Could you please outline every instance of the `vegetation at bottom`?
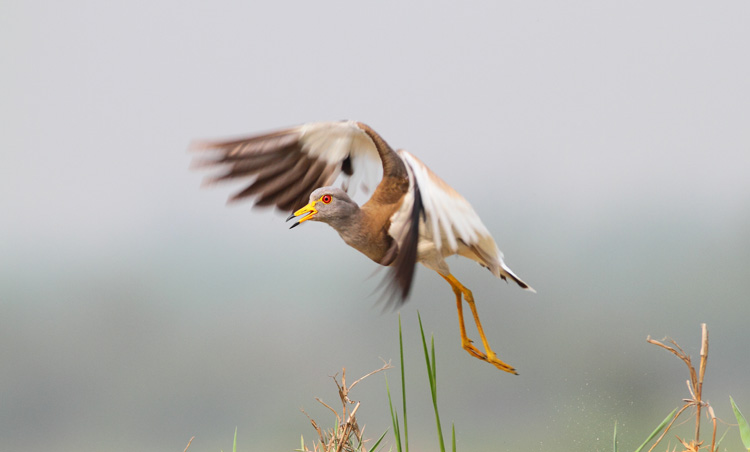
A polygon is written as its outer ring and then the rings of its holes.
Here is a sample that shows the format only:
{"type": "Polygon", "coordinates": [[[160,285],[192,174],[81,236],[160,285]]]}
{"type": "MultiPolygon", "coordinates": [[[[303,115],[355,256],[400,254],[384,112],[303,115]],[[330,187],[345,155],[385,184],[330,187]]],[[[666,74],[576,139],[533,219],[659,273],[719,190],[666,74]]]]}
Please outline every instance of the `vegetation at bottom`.
{"type": "MultiPolygon", "coordinates": [[[[348,396],[352,388],[359,382],[373,374],[392,368],[391,363],[385,363],[382,367],[366,375],[347,387],[345,377],[345,368],[342,372],[341,383],[334,377],[341,402],[341,409],[339,413],[319,399],[317,400],[332,411],[335,416],[333,428],[321,429],[316,421],[310,418],[311,424],[317,433],[318,439],[312,444],[312,448],[308,448],[305,444],[304,437],[301,438],[301,445],[297,452],[358,452],[377,451],[387,433],[385,431],[370,447],[366,446],[367,440],[363,439],[363,432],[356,421],[356,414],[361,403],[352,401],[348,396]],[[349,405],[355,405],[352,409],[348,410],[349,405]]],[[[393,428],[395,447],[398,452],[409,452],[406,392],[405,361],[401,320],[399,315],[399,337],[401,392],[401,419],[393,404],[393,400],[386,375],[386,389],[393,428]]],[[[437,438],[440,452],[445,452],[445,446],[439,414],[437,398],[437,370],[434,337],[431,337],[429,351],[421,319],[418,314],[421,337],[437,430],[437,438]]],[[[456,452],[455,428],[452,428],[452,451],[456,452]]]]}
{"type": "MultiPolygon", "coordinates": [[[[648,337],[647,342],[657,346],[673,354],[685,363],[688,369],[690,377],[687,381],[687,387],[691,397],[683,399],[683,405],[676,408],[664,419],[634,452],[641,452],[656,438],[647,452],[653,452],[671,430],[676,430],[677,420],[684,414],[691,410],[695,417],[694,429],[691,435],[675,432],[676,444],[666,444],[666,451],[695,452],[719,452],[722,441],[734,426],[729,426],[717,441],[717,430],[719,421],[712,406],[703,395],[703,388],[704,378],[707,366],[709,345],[707,324],[701,324],[702,334],[699,365],[697,369],[693,364],[690,356],[672,339],[654,340],[648,337]],[[702,435],[701,427],[702,413],[711,424],[710,440],[702,435]]],[[[731,403],[743,445],[750,452],[750,426],[730,395],[731,403]]],[[[613,451],[618,452],[617,424],[615,423],[613,442],[613,451]]]]}
{"type": "MultiPolygon", "coordinates": [[[[698,368],[693,364],[690,356],[673,339],[654,340],[648,337],[647,342],[670,352],[686,364],[690,377],[687,381],[689,396],[682,400],[683,404],[673,409],[635,451],[695,452],[719,452],[722,441],[736,426],[745,449],[750,452],[750,425],[731,396],[729,397],[736,424],[720,420],[715,414],[714,408],[703,395],[703,385],[708,359],[708,330],[706,324],[702,324],[702,338],[698,368]],[[677,423],[678,419],[691,414],[695,416],[694,429],[690,432],[682,432],[685,422],[677,423]],[[657,449],[671,431],[675,435],[676,443],[667,442],[664,449],[657,449]],[[704,417],[710,422],[710,435],[701,430],[701,422],[704,417]],[[720,438],[716,439],[719,422],[727,426],[720,438]]],[[[390,362],[386,362],[382,367],[358,379],[348,386],[346,382],[346,368],[342,370],[341,381],[336,374],[333,378],[336,385],[341,406],[338,411],[318,398],[315,399],[333,413],[332,426],[328,428],[321,428],[318,422],[308,416],[318,438],[308,448],[302,435],[298,452],[374,452],[383,450],[382,443],[388,432],[383,432],[375,441],[364,439],[364,428],[360,428],[357,418],[360,403],[351,399],[348,395],[356,385],[373,374],[392,368],[390,362]]],[[[401,411],[394,409],[393,399],[386,374],[386,390],[391,418],[394,444],[388,451],[409,452],[404,347],[400,315],[398,316],[401,389],[401,411]]],[[[437,388],[437,365],[434,341],[432,336],[428,347],[421,319],[418,314],[419,324],[430,392],[435,416],[437,439],[440,452],[446,451],[438,407],[437,388]]],[[[614,424],[613,451],[618,452],[618,442],[617,423],[614,424]]],[[[455,426],[452,426],[451,441],[451,451],[456,452],[455,426]]],[[[235,430],[232,452],[237,452],[237,430],[235,430]]],[[[183,451],[187,452],[193,439],[192,437],[183,451]]]]}

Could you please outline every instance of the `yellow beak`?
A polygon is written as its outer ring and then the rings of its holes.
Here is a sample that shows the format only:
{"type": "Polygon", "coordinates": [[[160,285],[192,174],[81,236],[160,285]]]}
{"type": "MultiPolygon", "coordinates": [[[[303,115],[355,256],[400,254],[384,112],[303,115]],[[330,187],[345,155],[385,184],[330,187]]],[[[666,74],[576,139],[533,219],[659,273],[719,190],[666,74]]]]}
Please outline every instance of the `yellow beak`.
{"type": "Polygon", "coordinates": [[[317,209],[314,207],[317,201],[311,201],[310,203],[295,212],[289,217],[288,216],[287,221],[293,218],[297,217],[298,221],[290,227],[290,229],[297,226],[303,222],[308,220],[312,218],[317,213],[317,209]],[[301,215],[305,215],[301,217],[301,215]]]}

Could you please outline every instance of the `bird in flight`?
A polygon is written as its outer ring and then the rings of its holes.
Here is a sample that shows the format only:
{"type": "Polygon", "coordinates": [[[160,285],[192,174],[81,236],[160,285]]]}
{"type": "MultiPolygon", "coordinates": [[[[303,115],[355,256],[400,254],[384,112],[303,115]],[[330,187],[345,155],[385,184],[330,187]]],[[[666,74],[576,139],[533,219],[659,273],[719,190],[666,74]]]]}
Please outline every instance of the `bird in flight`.
{"type": "Polygon", "coordinates": [[[461,284],[451,273],[445,258],[456,254],[475,261],[503,280],[511,280],[526,290],[535,291],[511,271],[491,235],[469,203],[416,157],[404,150],[395,151],[369,126],[357,121],[316,122],[251,137],[224,141],[204,141],[193,143],[192,149],[200,152],[193,165],[203,168],[221,167],[224,172],[206,178],[207,183],[248,178],[247,186],[229,199],[253,198],[256,206],[271,206],[293,213],[287,220],[295,220],[293,228],[309,220],[327,223],[336,230],[346,243],[379,264],[388,267],[386,295],[398,306],[408,299],[417,262],[436,272],[449,283],[455,295],[462,347],[470,354],[506,372],[517,374],[514,368],[501,360],[490,347],[480,322],[472,292],[461,284]],[[367,202],[360,207],[348,194],[381,167],[382,178],[367,202]],[[464,323],[462,297],[470,307],[484,350],[480,351],[467,336],[464,323]],[[339,179],[343,180],[342,188],[332,186],[339,179]]]}

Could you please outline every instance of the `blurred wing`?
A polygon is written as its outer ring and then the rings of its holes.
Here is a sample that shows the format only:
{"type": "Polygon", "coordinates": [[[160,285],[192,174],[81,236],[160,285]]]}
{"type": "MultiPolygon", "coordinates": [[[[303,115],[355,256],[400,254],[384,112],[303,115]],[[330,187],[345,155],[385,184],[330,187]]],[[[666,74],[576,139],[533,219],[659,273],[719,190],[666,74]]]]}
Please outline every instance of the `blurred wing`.
{"type": "Polygon", "coordinates": [[[384,297],[390,305],[397,307],[405,302],[409,295],[415,273],[415,269],[418,258],[418,248],[420,237],[420,223],[424,223],[425,217],[420,187],[409,163],[403,157],[404,151],[398,151],[399,156],[404,160],[409,178],[410,190],[405,194],[399,209],[391,216],[388,233],[393,239],[393,243],[382,264],[389,265],[388,275],[384,281],[385,283],[384,297]]]}
{"type": "Polygon", "coordinates": [[[310,193],[317,188],[334,184],[339,177],[343,176],[345,189],[351,192],[360,183],[366,183],[372,187],[378,170],[381,166],[379,155],[373,141],[354,121],[317,122],[252,137],[227,141],[210,141],[194,143],[190,148],[203,153],[194,159],[194,167],[219,167],[225,170],[218,175],[206,178],[205,182],[210,183],[238,179],[252,179],[245,188],[232,196],[230,201],[253,197],[256,206],[273,206],[286,211],[293,211],[307,204],[310,193]]]}

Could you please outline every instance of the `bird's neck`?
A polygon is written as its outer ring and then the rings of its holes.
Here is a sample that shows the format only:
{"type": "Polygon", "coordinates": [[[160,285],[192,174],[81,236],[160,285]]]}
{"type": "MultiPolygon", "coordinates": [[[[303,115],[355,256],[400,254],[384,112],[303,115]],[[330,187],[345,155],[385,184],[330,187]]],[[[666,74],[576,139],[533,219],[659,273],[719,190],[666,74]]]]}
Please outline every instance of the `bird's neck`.
{"type": "Polygon", "coordinates": [[[365,208],[358,208],[343,220],[331,225],[348,245],[361,252],[374,261],[380,263],[388,250],[391,241],[383,227],[383,223],[373,216],[373,212],[365,208]]]}

